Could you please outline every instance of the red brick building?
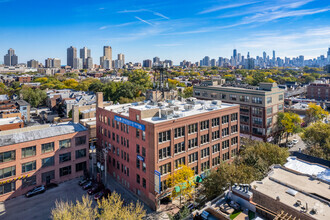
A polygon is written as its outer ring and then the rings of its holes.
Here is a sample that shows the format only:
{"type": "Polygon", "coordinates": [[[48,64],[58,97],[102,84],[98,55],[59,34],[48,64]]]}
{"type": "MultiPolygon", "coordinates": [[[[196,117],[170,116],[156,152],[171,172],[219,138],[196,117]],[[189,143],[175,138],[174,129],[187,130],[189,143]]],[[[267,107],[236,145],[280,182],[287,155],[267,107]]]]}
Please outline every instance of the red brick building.
{"type": "Polygon", "coordinates": [[[329,97],[330,88],[330,84],[326,83],[311,83],[307,88],[307,94],[306,98],[308,99],[323,100],[328,101],[330,96],[329,97]]]}
{"type": "Polygon", "coordinates": [[[34,126],[0,132],[0,201],[4,201],[24,194],[35,186],[52,182],[58,183],[81,176],[88,167],[89,157],[88,132],[86,128],[80,124],[69,122],[55,125],[47,124],[46,125],[34,126]]]}
{"type": "Polygon", "coordinates": [[[219,101],[203,101],[192,98],[184,102],[170,100],[166,103],[154,103],[150,102],[142,103],[115,105],[103,107],[102,103],[103,99],[102,93],[97,93],[97,136],[99,149],[108,149],[106,161],[106,169],[115,179],[145,202],[156,210],[160,199],[166,193],[167,187],[166,180],[172,172],[176,170],[181,163],[190,167],[199,175],[225,161],[231,160],[237,153],[239,149],[239,105],[223,103],[219,101]]]}

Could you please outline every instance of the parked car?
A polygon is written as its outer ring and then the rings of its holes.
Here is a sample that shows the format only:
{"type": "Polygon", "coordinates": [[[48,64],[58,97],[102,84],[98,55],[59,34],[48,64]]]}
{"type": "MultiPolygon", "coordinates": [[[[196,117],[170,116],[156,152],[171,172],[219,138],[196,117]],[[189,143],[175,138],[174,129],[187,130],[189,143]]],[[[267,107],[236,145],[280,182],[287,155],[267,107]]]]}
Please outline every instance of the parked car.
{"type": "Polygon", "coordinates": [[[91,180],[88,178],[84,178],[80,180],[78,184],[81,186],[85,185],[85,184],[89,181],[91,180]]]}
{"type": "Polygon", "coordinates": [[[40,194],[44,192],[45,192],[46,189],[44,185],[42,185],[40,186],[35,187],[31,190],[29,191],[24,195],[27,197],[31,197],[35,195],[40,194]]]}
{"type": "Polygon", "coordinates": [[[98,200],[104,197],[106,197],[110,195],[111,195],[111,191],[109,189],[105,189],[101,191],[96,194],[95,193],[94,200],[98,200]]]}
{"type": "Polygon", "coordinates": [[[288,142],[286,146],[289,148],[293,147],[293,143],[292,142],[288,142]]]}
{"type": "Polygon", "coordinates": [[[58,187],[58,184],[54,183],[50,183],[45,186],[47,188],[45,189],[49,189],[53,188],[58,187]]]}
{"type": "Polygon", "coordinates": [[[90,195],[92,195],[101,191],[103,187],[102,186],[101,184],[94,184],[96,185],[92,185],[94,186],[88,190],[87,193],[90,195]]]}
{"type": "Polygon", "coordinates": [[[91,181],[89,181],[81,187],[85,190],[86,190],[92,187],[93,186],[93,182],[91,181]]]}
{"type": "Polygon", "coordinates": [[[297,139],[293,139],[292,142],[294,144],[296,144],[300,141],[297,139]]]}

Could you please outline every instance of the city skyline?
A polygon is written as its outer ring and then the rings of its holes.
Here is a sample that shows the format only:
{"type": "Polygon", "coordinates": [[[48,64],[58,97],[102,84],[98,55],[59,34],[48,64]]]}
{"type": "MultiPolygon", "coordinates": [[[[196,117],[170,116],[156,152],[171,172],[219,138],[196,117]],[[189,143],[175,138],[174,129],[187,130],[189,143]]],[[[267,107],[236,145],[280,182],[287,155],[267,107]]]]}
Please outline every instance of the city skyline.
{"type": "Polygon", "coordinates": [[[157,56],[163,59],[172,59],[176,65],[184,59],[193,61],[197,61],[205,55],[215,58],[221,57],[230,57],[234,48],[246,55],[249,51],[251,56],[262,56],[263,50],[270,54],[273,50],[277,51],[277,57],[297,57],[302,54],[307,59],[320,56],[330,43],[330,26],[328,22],[330,15],[330,7],[328,3],[320,0],[240,1],[234,3],[230,1],[185,1],[176,2],[171,0],[161,3],[147,0],[141,1],[114,1],[110,2],[99,0],[92,3],[88,1],[75,1],[65,2],[60,0],[58,5],[48,4],[38,4],[30,5],[20,0],[0,1],[0,7],[4,9],[0,16],[4,20],[0,34],[2,41],[0,51],[5,51],[13,47],[20,56],[19,62],[25,62],[31,59],[42,60],[48,57],[57,57],[64,61],[66,60],[66,49],[71,46],[78,48],[88,47],[93,51],[92,56],[95,63],[103,55],[103,45],[111,45],[114,54],[124,53],[127,61],[137,62],[157,56]],[[31,7],[41,12],[38,18],[28,12],[31,7]],[[9,19],[4,19],[13,13],[18,15],[9,19]],[[176,10],[182,6],[186,10],[176,10]]]}

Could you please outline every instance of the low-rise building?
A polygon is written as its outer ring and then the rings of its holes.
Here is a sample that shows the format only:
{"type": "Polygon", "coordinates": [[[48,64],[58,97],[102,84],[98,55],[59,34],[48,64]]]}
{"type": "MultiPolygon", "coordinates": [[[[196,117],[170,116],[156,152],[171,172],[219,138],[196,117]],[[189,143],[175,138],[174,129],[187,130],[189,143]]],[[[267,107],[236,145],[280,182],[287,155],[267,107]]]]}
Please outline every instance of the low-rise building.
{"type": "Polygon", "coordinates": [[[89,149],[88,140],[89,136],[88,131],[83,125],[77,123],[67,122],[69,123],[52,124],[48,124],[28,127],[0,132],[0,200],[1,202],[24,194],[37,185],[46,184],[53,182],[58,183],[84,175],[88,168],[89,157],[89,149]]]}
{"type": "Polygon", "coordinates": [[[22,128],[24,127],[24,123],[20,117],[10,117],[6,118],[0,118],[0,132],[2,131],[9,130],[13,129],[22,128]]]}
{"type": "Polygon", "coordinates": [[[240,104],[240,126],[241,136],[249,138],[258,139],[266,141],[271,141],[273,136],[276,131],[275,127],[277,118],[277,112],[284,112],[284,90],[278,88],[276,83],[260,83],[259,87],[254,86],[240,85],[232,86],[234,85],[214,85],[213,82],[208,81],[202,82],[199,86],[195,85],[193,89],[193,94],[195,98],[210,100],[219,100],[230,103],[240,104]]]}
{"type": "Polygon", "coordinates": [[[306,98],[309,99],[321,100],[330,101],[330,84],[328,83],[312,83],[308,86],[307,87],[307,93],[306,98]]]}

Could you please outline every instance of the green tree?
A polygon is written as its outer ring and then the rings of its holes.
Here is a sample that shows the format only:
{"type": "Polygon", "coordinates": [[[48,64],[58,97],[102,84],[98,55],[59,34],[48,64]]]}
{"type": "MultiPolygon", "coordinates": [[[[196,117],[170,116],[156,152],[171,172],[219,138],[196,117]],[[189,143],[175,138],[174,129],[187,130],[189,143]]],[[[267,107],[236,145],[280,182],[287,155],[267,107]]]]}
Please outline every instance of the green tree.
{"type": "Polygon", "coordinates": [[[29,103],[32,107],[37,107],[41,105],[45,104],[45,103],[47,96],[46,92],[42,90],[38,89],[33,89],[30,87],[23,86],[23,87],[20,92],[23,96],[23,99],[29,103]]]}
{"type": "Polygon", "coordinates": [[[282,120],[281,121],[283,125],[285,133],[287,134],[286,138],[286,142],[288,142],[288,138],[290,134],[295,134],[300,132],[301,130],[301,125],[302,121],[298,114],[297,114],[290,112],[285,112],[282,120]]]}
{"type": "Polygon", "coordinates": [[[193,96],[193,87],[192,86],[190,87],[185,88],[183,92],[183,96],[184,98],[188,98],[193,96]]]}
{"type": "Polygon", "coordinates": [[[322,107],[318,105],[313,103],[309,103],[308,106],[308,108],[306,112],[306,119],[307,123],[315,122],[318,121],[322,120],[328,116],[329,114],[328,112],[323,109],[322,108],[322,107]]]}
{"type": "Polygon", "coordinates": [[[103,90],[104,84],[98,80],[99,81],[95,81],[90,84],[88,90],[91,91],[96,92],[94,93],[98,92],[102,92],[103,90]]]}
{"type": "Polygon", "coordinates": [[[129,74],[129,81],[134,84],[136,84],[140,86],[144,89],[148,89],[152,88],[152,82],[151,82],[149,74],[146,71],[142,70],[134,70],[133,72],[129,74]]]}
{"type": "Polygon", "coordinates": [[[330,160],[330,124],[328,124],[320,122],[317,122],[304,129],[303,133],[301,135],[302,140],[306,143],[308,147],[305,152],[310,155],[323,158],[327,160],[330,160]]]}

